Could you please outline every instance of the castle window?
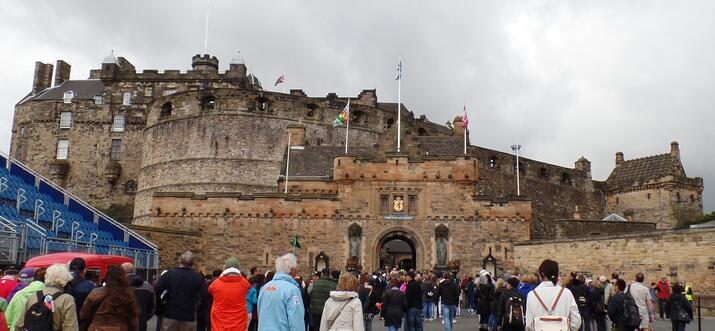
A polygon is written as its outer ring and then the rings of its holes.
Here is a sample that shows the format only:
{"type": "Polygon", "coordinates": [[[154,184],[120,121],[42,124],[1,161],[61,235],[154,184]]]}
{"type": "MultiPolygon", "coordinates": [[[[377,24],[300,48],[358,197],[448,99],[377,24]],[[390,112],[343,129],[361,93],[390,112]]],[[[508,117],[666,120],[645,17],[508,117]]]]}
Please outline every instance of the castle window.
{"type": "Polygon", "coordinates": [[[383,214],[388,214],[389,212],[389,200],[387,195],[381,195],[380,200],[380,213],[383,214]]]}
{"type": "Polygon", "coordinates": [[[682,202],[682,201],[681,197],[680,192],[676,192],[676,198],[678,203],[682,202]]]}
{"type": "Polygon", "coordinates": [[[110,159],[113,160],[120,160],[121,158],[121,146],[122,140],[120,139],[112,139],[111,142],[111,146],[110,159]]]}
{"type": "Polygon", "coordinates": [[[137,186],[136,182],[134,180],[130,180],[125,183],[124,192],[127,194],[132,194],[136,192],[137,186]]]}
{"type": "Polygon", "coordinates": [[[132,92],[130,91],[125,91],[124,93],[123,91],[122,105],[125,106],[130,106],[132,102],[131,97],[132,99],[132,92]]]}
{"type": "Polygon", "coordinates": [[[388,118],[386,124],[388,129],[391,128],[394,122],[395,121],[391,118],[388,118]]]}
{"type": "Polygon", "coordinates": [[[60,117],[60,123],[59,125],[60,129],[68,129],[71,127],[72,121],[72,113],[70,112],[61,112],[60,117]]]}
{"type": "Polygon", "coordinates": [[[268,101],[266,98],[262,97],[258,97],[257,99],[256,97],[256,105],[257,109],[263,111],[267,111],[268,109],[268,101]]]}
{"type": "Polygon", "coordinates": [[[173,106],[171,102],[166,102],[161,106],[160,118],[165,118],[171,116],[172,112],[173,106]]]}
{"type": "Polygon", "coordinates": [[[215,109],[216,101],[214,97],[212,96],[206,96],[201,99],[201,106],[202,110],[211,110],[215,109]]]}
{"type": "Polygon", "coordinates": [[[166,96],[170,95],[175,94],[177,90],[175,89],[167,89],[162,92],[163,97],[164,96],[166,96]]]}
{"type": "Polygon", "coordinates": [[[651,199],[651,195],[649,192],[647,195],[647,199],[650,200],[651,199]]]}
{"type": "Polygon", "coordinates": [[[418,136],[427,136],[428,134],[427,135],[427,130],[423,128],[418,128],[418,136]]]}
{"type": "Polygon", "coordinates": [[[561,184],[567,185],[571,185],[572,183],[570,175],[568,173],[564,172],[561,177],[561,184]]]}
{"type": "Polygon", "coordinates": [[[92,98],[94,99],[94,104],[97,105],[102,105],[103,103],[103,97],[100,95],[96,95],[92,98]]]}
{"type": "Polygon", "coordinates": [[[68,159],[69,145],[69,141],[66,139],[61,139],[57,141],[56,159],[60,160],[64,160],[68,159]]]}
{"type": "Polygon", "coordinates": [[[116,114],[113,119],[112,127],[111,131],[114,132],[124,132],[125,130],[125,115],[123,114],[116,114]]]}
{"type": "Polygon", "coordinates": [[[315,116],[315,111],[318,107],[316,104],[312,103],[311,103],[307,105],[307,109],[308,109],[307,113],[307,117],[312,118],[315,116]]]}
{"type": "Polygon", "coordinates": [[[542,167],[539,172],[539,177],[543,179],[548,180],[549,178],[549,174],[547,169],[543,167],[542,167]]]}
{"type": "Polygon", "coordinates": [[[63,101],[66,105],[67,104],[71,103],[75,95],[73,91],[65,91],[63,95],[63,101]]]}
{"type": "Polygon", "coordinates": [[[415,195],[410,195],[408,198],[408,213],[412,215],[418,214],[417,213],[417,196],[415,195]]]}
{"type": "Polygon", "coordinates": [[[497,157],[495,156],[491,156],[489,160],[489,167],[492,168],[496,168],[497,164],[497,157]]]}

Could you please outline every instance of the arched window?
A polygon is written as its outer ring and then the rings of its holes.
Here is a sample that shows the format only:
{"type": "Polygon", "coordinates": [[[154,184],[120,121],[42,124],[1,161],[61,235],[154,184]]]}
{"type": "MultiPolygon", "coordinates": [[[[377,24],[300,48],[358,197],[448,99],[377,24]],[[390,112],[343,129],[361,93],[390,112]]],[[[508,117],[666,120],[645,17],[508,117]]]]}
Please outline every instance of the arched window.
{"type": "Polygon", "coordinates": [[[418,129],[418,136],[426,136],[428,135],[427,130],[421,127],[419,128],[418,129]]]}
{"type": "Polygon", "coordinates": [[[214,96],[208,95],[209,96],[204,96],[201,100],[201,109],[204,110],[213,110],[215,109],[216,101],[214,96]]]}
{"type": "Polygon", "coordinates": [[[160,118],[164,118],[168,117],[172,115],[173,106],[171,102],[166,102],[161,106],[160,118]]]}
{"type": "Polygon", "coordinates": [[[386,122],[386,126],[388,129],[391,128],[394,122],[395,121],[391,118],[388,118],[386,122]]]}
{"type": "Polygon", "coordinates": [[[549,180],[549,174],[547,169],[543,167],[539,169],[539,177],[542,179],[549,180]]]}

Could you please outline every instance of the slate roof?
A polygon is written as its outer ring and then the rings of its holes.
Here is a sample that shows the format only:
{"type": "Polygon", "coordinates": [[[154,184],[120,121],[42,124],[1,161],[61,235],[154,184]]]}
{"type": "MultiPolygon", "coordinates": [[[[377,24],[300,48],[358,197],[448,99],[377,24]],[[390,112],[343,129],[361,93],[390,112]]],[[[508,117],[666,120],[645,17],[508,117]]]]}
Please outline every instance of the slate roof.
{"type": "Polygon", "coordinates": [[[105,86],[101,80],[93,79],[87,80],[68,80],[55,87],[49,88],[37,94],[33,99],[36,100],[62,100],[66,91],[75,91],[74,99],[93,99],[95,95],[100,95],[104,94],[105,86]]]}
{"type": "MultiPolygon", "coordinates": [[[[289,172],[289,176],[333,176],[333,163],[335,156],[344,155],[345,149],[341,146],[305,146],[304,150],[291,150],[289,172]]],[[[356,155],[361,158],[371,158],[375,156],[376,150],[372,148],[358,147],[351,147],[349,151],[351,155],[356,155]]],[[[285,175],[285,156],[283,165],[284,164],[281,174],[285,175]]]]}
{"type": "Polygon", "coordinates": [[[418,140],[420,144],[421,150],[429,155],[439,156],[444,155],[462,155],[464,152],[464,141],[462,136],[419,136],[418,140]]]}
{"type": "Polygon", "coordinates": [[[628,186],[636,182],[642,182],[662,178],[668,176],[681,177],[685,177],[682,167],[679,161],[669,154],[660,154],[626,161],[615,167],[609,176],[606,181],[607,185],[611,188],[628,186]]]}

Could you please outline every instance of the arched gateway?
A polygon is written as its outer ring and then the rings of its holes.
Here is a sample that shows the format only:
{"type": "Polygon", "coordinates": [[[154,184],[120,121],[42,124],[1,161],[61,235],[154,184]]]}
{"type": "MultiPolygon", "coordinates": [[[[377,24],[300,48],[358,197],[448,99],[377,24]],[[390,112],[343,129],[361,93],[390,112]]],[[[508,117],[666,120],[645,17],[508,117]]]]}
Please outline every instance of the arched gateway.
{"type": "Polygon", "coordinates": [[[369,266],[374,270],[384,267],[398,267],[406,269],[414,268],[418,270],[427,267],[425,264],[425,251],[423,242],[413,230],[403,227],[392,227],[383,230],[376,236],[372,244],[372,256],[369,266]]]}

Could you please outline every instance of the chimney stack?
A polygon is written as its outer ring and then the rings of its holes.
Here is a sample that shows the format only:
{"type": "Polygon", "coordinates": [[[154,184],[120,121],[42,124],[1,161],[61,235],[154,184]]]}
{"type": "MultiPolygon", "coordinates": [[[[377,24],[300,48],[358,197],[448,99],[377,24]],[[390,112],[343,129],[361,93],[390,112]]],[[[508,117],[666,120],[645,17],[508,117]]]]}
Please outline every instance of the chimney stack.
{"type": "Polygon", "coordinates": [[[463,121],[461,117],[462,116],[456,116],[453,121],[453,135],[456,136],[462,136],[465,134],[465,130],[463,121]]]}
{"type": "Polygon", "coordinates": [[[670,152],[671,156],[675,158],[679,158],[680,154],[679,147],[679,145],[677,141],[673,141],[670,145],[671,145],[671,148],[670,152]]]}
{"type": "Polygon", "coordinates": [[[53,64],[45,64],[39,61],[35,63],[35,67],[33,83],[32,93],[35,94],[44,90],[50,87],[52,82],[53,64]]]}
{"type": "Polygon", "coordinates": [[[70,77],[71,65],[62,60],[57,60],[55,70],[55,75],[54,86],[57,86],[63,83],[64,81],[69,80],[70,77]]]}
{"type": "Polygon", "coordinates": [[[624,154],[621,152],[617,152],[616,155],[615,162],[616,166],[618,166],[624,162],[624,154]]]}

